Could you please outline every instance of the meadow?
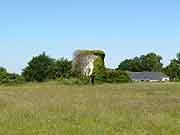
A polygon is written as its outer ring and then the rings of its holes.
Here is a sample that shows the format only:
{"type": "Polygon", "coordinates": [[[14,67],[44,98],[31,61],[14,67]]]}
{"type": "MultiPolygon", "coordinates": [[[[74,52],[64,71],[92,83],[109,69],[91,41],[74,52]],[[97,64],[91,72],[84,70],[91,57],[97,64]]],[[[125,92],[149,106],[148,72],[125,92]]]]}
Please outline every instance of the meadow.
{"type": "Polygon", "coordinates": [[[104,84],[92,86],[88,85],[81,86],[75,85],[63,85],[56,82],[48,82],[44,83],[29,83],[24,85],[14,86],[0,86],[0,135],[180,135],[180,83],[138,83],[116,84],[104,84]]]}

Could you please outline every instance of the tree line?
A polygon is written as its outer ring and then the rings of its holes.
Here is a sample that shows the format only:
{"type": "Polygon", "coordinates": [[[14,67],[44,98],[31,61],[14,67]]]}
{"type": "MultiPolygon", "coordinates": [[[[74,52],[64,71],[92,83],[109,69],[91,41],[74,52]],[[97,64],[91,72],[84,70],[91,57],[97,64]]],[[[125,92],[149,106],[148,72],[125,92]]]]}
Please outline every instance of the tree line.
{"type": "Polygon", "coordinates": [[[72,61],[68,61],[70,60],[64,58],[56,59],[50,57],[44,52],[38,56],[33,57],[32,60],[29,61],[26,67],[25,67],[20,75],[13,73],[8,73],[6,69],[2,67],[0,69],[0,81],[1,85],[3,83],[14,84],[26,82],[31,82],[35,81],[40,82],[51,80],[62,77],[65,78],[70,78],[71,75],[72,61]]]}
{"type": "MultiPolygon", "coordinates": [[[[56,59],[52,58],[49,56],[44,52],[43,53],[39,55],[32,58],[28,63],[26,67],[25,67],[20,75],[15,73],[8,73],[6,69],[2,67],[0,67],[0,83],[3,84],[5,83],[10,84],[14,84],[27,82],[31,82],[35,81],[40,82],[51,80],[62,79],[71,80],[72,78],[76,78],[76,77],[72,72],[72,61],[65,58],[56,59]]],[[[134,72],[141,72],[145,71],[154,72],[162,72],[169,76],[172,80],[180,81],[180,53],[177,53],[176,58],[172,59],[169,65],[165,66],[163,66],[162,60],[161,56],[155,53],[149,53],[144,55],[134,57],[130,59],[126,59],[120,63],[116,69],[112,69],[104,68],[99,71],[95,74],[95,77],[96,81],[103,82],[107,82],[111,83],[116,82],[126,82],[130,81],[130,80],[127,74],[127,71],[134,72]]],[[[77,83],[77,78],[76,81],[77,83]]]]}
{"type": "Polygon", "coordinates": [[[162,59],[163,58],[159,55],[155,53],[149,53],[145,55],[141,55],[140,57],[135,57],[131,59],[127,59],[121,62],[118,67],[117,69],[125,71],[138,72],[148,71],[151,72],[162,72],[169,76],[171,79],[172,80],[176,80],[176,81],[180,80],[180,53],[177,53],[176,58],[175,58],[171,60],[169,65],[165,66],[163,66],[162,59]]]}

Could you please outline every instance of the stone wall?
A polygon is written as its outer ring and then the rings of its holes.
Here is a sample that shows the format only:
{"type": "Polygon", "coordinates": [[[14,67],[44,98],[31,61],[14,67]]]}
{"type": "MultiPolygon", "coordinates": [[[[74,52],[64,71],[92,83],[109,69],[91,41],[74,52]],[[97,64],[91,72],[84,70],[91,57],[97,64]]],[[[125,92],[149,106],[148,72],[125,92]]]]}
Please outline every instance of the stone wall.
{"type": "Polygon", "coordinates": [[[94,69],[95,64],[94,64],[97,59],[101,59],[103,64],[104,64],[105,53],[103,51],[97,50],[79,50],[74,53],[73,65],[72,69],[74,74],[75,73],[77,75],[89,76],[92,75],[94,69]]]}

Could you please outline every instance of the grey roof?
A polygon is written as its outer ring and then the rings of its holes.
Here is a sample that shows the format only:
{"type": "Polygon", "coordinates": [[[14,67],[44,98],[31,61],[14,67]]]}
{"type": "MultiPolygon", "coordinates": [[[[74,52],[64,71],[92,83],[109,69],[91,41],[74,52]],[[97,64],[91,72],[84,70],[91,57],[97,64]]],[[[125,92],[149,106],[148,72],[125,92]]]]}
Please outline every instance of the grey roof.
{"type": "Polygon", "coordinates": [[[160,72],[128,72],[129,77],[133,80],[162,80],[164,78],[168,78],[168,76],[160,72]]]}

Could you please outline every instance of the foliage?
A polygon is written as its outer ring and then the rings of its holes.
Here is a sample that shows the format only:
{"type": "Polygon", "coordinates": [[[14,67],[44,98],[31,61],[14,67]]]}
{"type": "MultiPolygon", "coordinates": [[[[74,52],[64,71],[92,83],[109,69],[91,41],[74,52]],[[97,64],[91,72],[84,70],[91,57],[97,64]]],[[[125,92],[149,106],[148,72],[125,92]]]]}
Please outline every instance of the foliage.
{"type": "Polygon", "coordinates": [[[129,82],[130,80],[130,79],[127,74],[126,72],[118,70],[108,69],[103,70],[105,71],[98,73],[100,74],[97,74],[95,79],[98,81],[103,82],[112,83],[116,83],[129,82]]]}
{"type": "Polygon", "coordinates": [[[142,70],[145,71],[149,71],[158,72],[162,70],[162,68],[163,64],[161,63],[162,57],[154,53],[150,53],[146,55],[142,55],[140,58],[140,59],[142,66],[142,70]]]}
{"type": "Polygon", "coordinates": [[[2,81],[5,77],[6,79],[6,77],[8,74],[7,70],[5,68],[1,67],[0,68],[0,81],[2,81]]]}
{"type": "MultiPolygon", "coordinates": [[[[112,83],[116,82],[114,83],[123,82],[127,82],[129,81],[129,77],[128,76],[125,72],[113,70],[109,70],[105,68],[104,61],[104,57],[97,57],[93,64],[94,66],[93,72],[90,77],[92,82],[93,82],[92,80],[96,79],[96,82],[102,82],[100,83],[105,82],[112,83]]],[[[94,54],[98,52],[90,51],[86,50],[84,51],[80,51],[76,54],[77,56],[75,57],[79,56],[79,54],[87,55],[88,54],[94,54]]],[[[103,54],[102,51],[101,53],[103,54]]],[[[80,78],[82,78],[81,76],[80,78]]],[[[84,80],[86,80],[85,78],[84,80]]],[[[105,54],[104,55],[105,57],[105,54]]]]}
{"type": "Polygon", "coordinates": [[[77,50],[76,52],[75,50],[75,55],[93,55],[91,54],[99,56],[104,60],[105,56],[105,52],[101,50],[77,50]]]}
{"type": "Polygon", "coordinates": [[[107,73],[105,69],[104,71],[97,74],[96,74],[95,78],[96,82],[100,83],[107,82],[107,73]]]}
{"type": "Polygon", "coordinates": [[[94,62],[94,67],[92,75],[95,76],[98,74],[101,74],[99,73],[104,72],[105,68],[104,63],[104,59],[102,59],[100,57],[96,58],[96,60],[94,62]]]}
{"type": "Polygon", "coordinates": [[[68,78],[66,77],[70,77],[71,73],[72,62],[67,60],[67,59],[62,58],[58,60],[56,60],[48,56],[44,53],[43,53],[38,56],[34,57],[33,58],[28,64],[28,65],[23,71],[22,75],[25,79],[27,81],[36,81],[40,82],[48,80],[55,79],[62,76],[63,77],[68,78]]]}
{"type": "MultiPolygon", "coordinates": [[[[104,60],[105,54],[103,51],[99,50],[78,50],[77,52],[76,50],[76,55],[88,55],[92,54],[96,56],[98,56],[94,62],[94,67],[92,75],[90,77],[82,76],[77,76],[80,78],[72,79],[71,76],[75,77],[72,73],[72,68],[73,62],[68,60],[69,59],[61,58],[57,60],[46,55],[46,53],[43,53],[38,56],[32,58],[29,62],[27,66],[23,71],[21,76],[17,74],[14,74],[8,73],[6,69],[2,67],[0,67],[0,83],[13,83],[18,83],[26,81],[36,81],[40,82],[53,79],[59,78],[63,78],[63,81],[67,82],[69,79],[70,83],[70,84],[76,82],[74,83],[81,84],[87,84],[91,78],[92,77],[93,78],[98,82],[106,82],[110,83],[119,82],[127,82],[130,80],[128,76],[124,71],[140,72],[145,71],[149,71],[158,72],[162,71],[166,74],[173,80],[179,81],[180,79],[180,53],[178,53],[176,58],[171,60],[171,63],[163,69],[162,68],[163,64],[161,63],[162,57],[157,54],[153,53],[149,53],[145,55],[141,55],[140,57],[135,57],[132,59],[127,59],[120,63],[117,69],[118,70],[114,70],[106,69],[104,64],[104,60]]],[[[79,64],[76,65],[79,66],[79,64]]],[[[78,74],[80,74],[79,71],[78,74]]]]}
{"type": "Polygon", "coordinates": [[[74,75],[81,78],[83,76],[89,76],[90,72],[91,74],[91,69],[86,69],[84,73],[84,68],[88,66],[87,65],[88,63],[89,65],[88,60],[91,61],[91,59],[93,60],[97,58],[98,60],[96,61],[101,61],[101,62],[103,65],[104,67],[104,63],[105,53],[103,51],[99,50],[77,50],[76,52],[75,50],[74,57],[74,58],[72,66],[72,70],[74,75]]]}
{"type": "Polygon", "coordinates": [[[1,80],[1,84],[13,85],[20,84],[24,83],[24,78],[21,76],[17,74],[13,73],[8,73],[6,77],[5,78],[1,80]]]}
{"type": "Polygon", "coordinates": [[[58,60],[55,62],[55,68],[54,69],[55,75],[57,78],[62,77],[67,78],[71,77],[72,73],[71,74],[72,65],[72,61],[67,60],[69,59],[62,58],[58,60]]]}
{"type": "Polygon", "coordinates": [[[116,83],[125,82],[129,82],[130,80],[126,72],[118,70],[107,70],[107,82],[111,83],[115,82],[116,83]]]}
{"type": "Polygon", "coordinates": [[[129,71],[138,72],[142,71],[142,66],[139,58],[137,57],[133,58],[135,59],[127,59],[120,63],[119,67],[118,65],[118,70],[129,71]]]}
{"type": "Polygon", "coordinates": [[[0,67],[0,84],[9,84],[7,85],[15,84],[19,84],[24,82],[24,80],[20,75],[13,73],[8,73],[6,69],[2,67],[0,67]]]}
{"type": "Polygon", "coordinates": [[[46,80],[53,79],[54,77],[54,70],[55,60],[52,58],[48,56],[44,53],[43,53],[38,56],[32,58],[32,59],[28,64],[28,66],[24,69],[22,74],[26,81],[36,81],[41,82],[46,80]]]}
{"type": "Polygon", "coordinates": [[[149,53],[145,55],[141,55],[140,57],[136,57],[132,59],[127,59],[120,63],[118,67],[119,70],[129,71],[136,72],[149,71],[149,72],[153,71],[154,72],[158,72],[162,70],[162,68],[163,64],[161,63],[162,57],[154,53],[149,53]]]}
{"type": "Polygon", "coordinates": [[[180,52],[179,54],[178,52],[177,57],[176,59],[172,59],[169,65],[165,67],[163,71],[164,71],[164,73],[168,75],[171,79],[172,80],[178,80],[176,81],[180,80],[180,52]]]}

